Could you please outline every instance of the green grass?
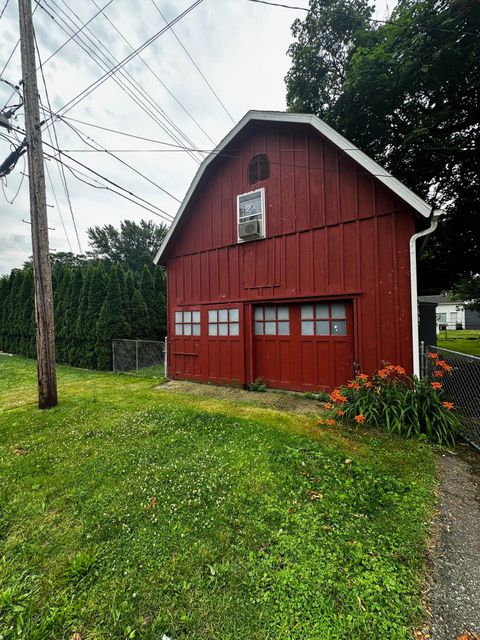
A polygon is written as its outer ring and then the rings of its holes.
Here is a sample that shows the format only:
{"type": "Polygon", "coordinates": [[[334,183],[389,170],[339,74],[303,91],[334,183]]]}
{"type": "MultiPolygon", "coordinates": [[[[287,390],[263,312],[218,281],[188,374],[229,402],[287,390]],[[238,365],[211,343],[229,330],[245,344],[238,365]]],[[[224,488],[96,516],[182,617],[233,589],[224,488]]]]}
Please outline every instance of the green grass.
{"type": "Polygon", "coordinates": [[[463,353],[480,357],[480,331],[476,330],[465,330],[461,331],[442,331],[438,334],[437,341],[438,348],[439,347],[463,353]]]}
{"type": "Polygon", "coordinates": [[[78,632],[87,640],[136,638],[158,640],[165,633],[173,639],[257,640],[397,640],[411,638],[411,629],[421,618],[421,591],[428,522],[434,501],[435,469],[433,452],[425,443],[395,439],[373,431],[321,430],[311,418],[219,400],[158,392],[152,379],[59,368],[59,407],[41,412],[35,408],[35,366],[30,360],[0,356],[0,639],[63,640],[78,632]]]}

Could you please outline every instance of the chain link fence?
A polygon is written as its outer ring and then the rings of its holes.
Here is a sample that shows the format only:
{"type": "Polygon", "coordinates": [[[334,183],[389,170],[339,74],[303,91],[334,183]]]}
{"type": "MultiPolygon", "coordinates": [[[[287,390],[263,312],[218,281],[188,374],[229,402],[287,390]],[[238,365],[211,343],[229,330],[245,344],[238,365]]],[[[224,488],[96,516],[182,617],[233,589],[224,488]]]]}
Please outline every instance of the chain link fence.
{"type": "Polygon", "coordinates": [[[113,372],[122,372],[144,376],[161,378],[165,377],[165,343],[161,341],[135,340],[126,339],[115,339],[112,344],[113,360],[113,372]]]}
{"type": "Polygon", "coordinates": [[[434,380],[433,374],[434,364],[432,359],[428,357],[428,353],[436,353],[439,357],[452,367],[450,374],[442,378],[442,384],[448,399],[453,402],[458,412],[462,417],[462,434],[470,443],[480,450],[480,357],[473,356],[434,346],[428,346],[422,358],[422,367],[424,375],[429,379],[434,380]]]}

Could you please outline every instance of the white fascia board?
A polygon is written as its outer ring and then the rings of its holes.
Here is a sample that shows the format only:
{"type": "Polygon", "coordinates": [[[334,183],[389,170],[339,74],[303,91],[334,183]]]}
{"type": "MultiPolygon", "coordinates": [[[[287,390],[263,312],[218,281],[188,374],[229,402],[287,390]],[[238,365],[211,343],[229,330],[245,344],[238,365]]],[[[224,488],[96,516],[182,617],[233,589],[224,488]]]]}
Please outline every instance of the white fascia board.
{"type": "Polygon", "coordinates": [[[285,112],[265,111],[249,111],[206,158],[202,162],[188,190],[161,246],[154,260],[155,265],[159,262],[183,214],[207,167],[250,121],[262,121],[307,124],[312,126],[346,154],[354,160],[368,172],[373,175],[401,199],[423,216],[428,219],[432,212],[431,206],[414,193],[377,163],[337,132],[325,122],[313,114],[301,114],[285,112]]]}

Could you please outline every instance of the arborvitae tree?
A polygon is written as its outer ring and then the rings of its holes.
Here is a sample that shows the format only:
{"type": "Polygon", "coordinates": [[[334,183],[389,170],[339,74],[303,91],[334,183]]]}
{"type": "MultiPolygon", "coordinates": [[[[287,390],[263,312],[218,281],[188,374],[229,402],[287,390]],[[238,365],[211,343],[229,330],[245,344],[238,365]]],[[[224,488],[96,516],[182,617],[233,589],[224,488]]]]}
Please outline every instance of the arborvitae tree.
{"type": "Polygon", "coordinates": [[[66,361],[70,364],[75,364],[78,350],[80,346],[76,331],[76,326],[79,310],[79,304],[83,283],[83,268],[76,268],[74,273],[68,296],[67,305],[65,312],[65,330],[64,335],[66,343],[65,344],[66,354],[65,352],[66,361]]]}
{"type": "Polygon", "coordinates": [[[88,304],[87,315],[85,323],[85,332],[88,337],[85,346],[85,366],[89,368],[96,368],[97,364],[97,356],[96,352],[98,340],[97,327],[100,311],[106,295],[107,285],[105,272],[102,262],[94,267],[88,294],[88,304]]]}
{"type": "Polygon", "coordinates": [[[75,325],[75,332],[77,343],[77,349],[75,355],[75,366],[89,367],[88,355],[86,346],[90,338],[88,330],[89,296],[94,270],[93,266],[89,265],[85,274],[82,287],[80,294],[78,308],[78,313],[75,325]]]}
{"type": "Polygon", "coordinates": [[[131,329],[132,338],[139,339],[148,338],[151,328],[151,324],[147,307],[141,293],[138,289],[135,288],[130,307],[131,329]]]}
{"type": "Polygon", "coordinates": [[[146,266],[143,267],[139,289],[147,308],[151,322],[148,337],[155,340],[156,333],[154,324],[157,316],[156,311],[156,303],[155,299],[156,297],[153,278],[150,269],[146,266]]]}
{"type": "Polygon", "coordinates": [[[6,322],[8,303],[10,291],[10,279],[7,275],[0,278],[0,351],[6,351],[7,337],[6,322]]]}
{"type": "Polygon", "coordinates": [[[20,291],[20,302],[19,325],[21,338],[20,353],[32,358],[32,340],[35,336],[34,303],[34,284],[33,271],[29,269],[24,272],[24,277],[20,291]]]}
{"type": "Polygon", "coordinates": [[[157,267],[154,272],[154,285],[155,293],[156,317],[154,320],[157,339],[164,339],[167,332],[166,293],[166,275],[165,270],[161,267],[157,267]]]}
{"type": "Polygon", "coordinates": [[[116,338],[122,338],[130,334],[130,328],[125,316],[122,303],[121,290],[118,271],[118,267],[115,264],[110,271],[107,288],[107,293],[101,309],[97,327],[98,342],[97,357],[97,365],[99,369],[111,369],[112,361],[112,340],[116,338]]]}
{"type": "Polygon", "coordinates": [[[127,307],[125,308],[126,314],[127,319],[132,329],[133,333],[132,335],[135,333],[134,328],[134,324],[131,318],[131,307],[134,293],[136,287],[133,273],[130,271],[128,271],[125,276],[126,296],[127,307]]]}
{"type": "Polygon", "coordinates": [[[65,337],[68,332],[68,327],[66,326],[65,319],[66,311],[73,274],[71,268],[65,268],[63,275],[58,287],[58,291],[56,296],[55,317],[56,352],[56,358],[58,362],[64,362],[66,355],[66,341],[65,337]]]}

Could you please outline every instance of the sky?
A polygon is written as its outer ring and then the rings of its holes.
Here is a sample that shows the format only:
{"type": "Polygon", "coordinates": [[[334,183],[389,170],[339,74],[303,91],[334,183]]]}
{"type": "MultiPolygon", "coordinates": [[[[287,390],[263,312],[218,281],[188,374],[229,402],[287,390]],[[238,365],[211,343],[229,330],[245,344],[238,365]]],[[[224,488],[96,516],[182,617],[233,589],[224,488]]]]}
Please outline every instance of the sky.
{"type": "MultiPolygon", "coordinates": [[[[66,116],[43,130],[44,151],[51,155],[50,143],[76,160],[64,159],[75,171],[64,170],[68,196],[57,160],[45,158],[48,213],[51,251],[88,251],[87,228],[108,223],[118,227],[121,220],[150,220],[169,223],[177,211],[204,154],[178,148],[212,150],[249,109],[286,110],[285,76],[292,62],[286,52],[292,41],[291,26],[296,18],[305,18],[305,11],[273,7],[244,0],[204,0],[81,101],[62,110],[75,96],[103,76],[106,70],[121,61],[192,5],[192,0],[86,0],[72,4],[64,0],[41,0],[34,11],[34,27],[45,79],[38,73],[39,92],[42,105],[66,116]],[[148,211],[105,188],[105,181],[77,165],[78,161],[140,198],[148,211]],[[95,128],[91,124],[150,139],[137,139],[95,128]],[[90,19],[89,26],[57,52],[77,29],[90,19]],[[89,144],[101,149],[113,150],[118,159],[101,151],[92,152],[89,144]],[[84,50],[76,41],[82,37],[84,50]]],[[[24,155],[0,186],[0,276],[21,265],[31,254],[28,182],[24,155]]],[[[0,0],[0,36],[0,76],[15,85],[21,77],[19,46],[2,72],[18,40],[18,0],[0,0]]],[[[384,19],[393,10],[396,0],[376,0],[375,18],[384,19]]],[[[0,111],[13,93],[10,86],[0,81],[0,111]]],[[[7,157],[13,146],[0,136],[0,161],[7,157]]],[[[290,0],[284,4],[306,8],[309,0],[290,0]]],[[[14,125],[24,128],[22,109],[14,125]]],[[[9,104],[17,102],[15,94],[9,104]]]]}

